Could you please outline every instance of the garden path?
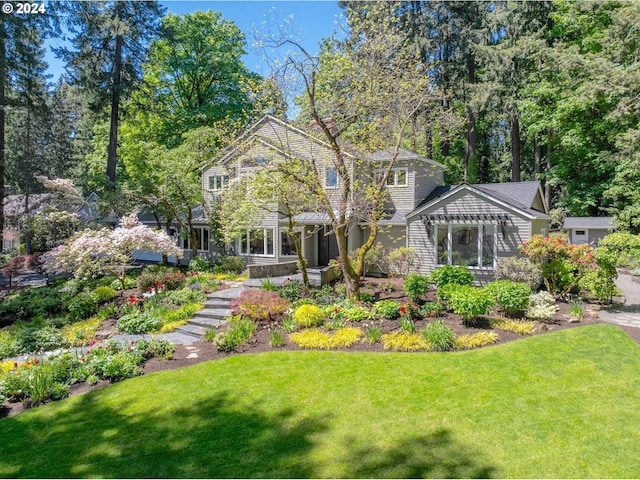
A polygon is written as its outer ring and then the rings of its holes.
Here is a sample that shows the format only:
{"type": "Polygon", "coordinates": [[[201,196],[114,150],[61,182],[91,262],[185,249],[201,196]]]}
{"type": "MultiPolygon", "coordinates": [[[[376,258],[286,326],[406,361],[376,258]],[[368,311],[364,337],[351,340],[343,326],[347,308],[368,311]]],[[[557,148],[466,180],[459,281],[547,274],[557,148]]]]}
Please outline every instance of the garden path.
{"type": "Polygon", "coordinates": [[[599,318],[606,322],[629,327],[640,328],[640,282],[633,276],[625,273],[621,273],[616,280],[616,284],[622,292],[625,299],[624,304],[616,304],[598,312],[599,318]]]}

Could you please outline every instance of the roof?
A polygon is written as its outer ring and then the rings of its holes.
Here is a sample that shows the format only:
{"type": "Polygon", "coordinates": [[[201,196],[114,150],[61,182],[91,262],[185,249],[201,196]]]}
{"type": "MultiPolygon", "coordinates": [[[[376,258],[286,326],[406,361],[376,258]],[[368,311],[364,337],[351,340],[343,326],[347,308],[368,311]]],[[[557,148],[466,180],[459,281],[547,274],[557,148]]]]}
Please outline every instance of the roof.
{"type": "MultiPolygon", "coordinates": [[[[397,158],[396,156],[396,161],[409,160],[419,160],[439,167],[445,169],[446,167],[440,163],[430,159],[423,157],[416,153],[405,149],[399,148],[397,158]]],[[[379,162],[390,161],[395,153],[395,148],[389,148],[377,151],[367,156],[366,160],[373,162],[379,162]]]]}
{"type": "Polygon", "coordinates": [[[613,217],[566,217],[564,220],[564,229],[571,229],[580,228],[589,229],[616,229],[615,220],[613,217]]]}
{"type": "Polygon", "coordinates": [[[528,181],[526,182],[518,182],[483,184],[464,184],[452,186],[438,186],[423,200],[413,212],[416,212],[438,202],[447,197],[455,191],[466,188],[488,196],[504,204],[509,207],[517,209],[526,215],[533,218],[551,218],[545,213],[533,208],[534,201],[540,190],[540,181],[528,181]]]}

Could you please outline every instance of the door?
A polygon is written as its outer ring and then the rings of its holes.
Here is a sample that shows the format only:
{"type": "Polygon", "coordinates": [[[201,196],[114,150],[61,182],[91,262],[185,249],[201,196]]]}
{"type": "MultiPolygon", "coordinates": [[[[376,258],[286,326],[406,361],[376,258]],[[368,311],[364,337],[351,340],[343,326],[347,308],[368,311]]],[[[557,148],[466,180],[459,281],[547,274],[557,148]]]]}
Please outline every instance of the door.
{"type": "Polygon", "coordinates": [[[327,266],[330,260],[337,258],[339,255],[337,241],[334,233],[332,233],[327,235],[325,229],[318,232],[319,239],[318,240],[318,262],[319,266],[327,266]]]}

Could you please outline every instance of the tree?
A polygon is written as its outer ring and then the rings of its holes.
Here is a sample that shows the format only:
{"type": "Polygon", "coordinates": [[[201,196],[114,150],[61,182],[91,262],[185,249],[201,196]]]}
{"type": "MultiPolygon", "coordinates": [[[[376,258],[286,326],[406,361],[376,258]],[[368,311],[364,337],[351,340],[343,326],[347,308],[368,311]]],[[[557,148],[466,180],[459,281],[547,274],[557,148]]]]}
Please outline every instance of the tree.
{"type": "Polygon", "coordinates": [[[222,193],[219,203],[215,206],[219,213],[224,242],[229,243],[242,236],[251,228],[260,223],[265,212],[279,214],[287,219],[287,233],[294,245],[301,271],[304,285],[309,284],[305,258],[302,253],[302,242],[304,231],[299,231],[296,217],[304,212],[318,211],[317,198],[314,192],[308,190],[307,186],[311,179],[301,180],[310,174],[310,166],[302,159],[288,158],[281,161],[286,163],[286,174],[279,170],[279,164],[266,165],[264,169],[258,172],[241,176],[233,180],[222,193]],[[290,176],[292,172],[296,172],[296,181],[290,176]]]}
{"type": "Polygon", "coordinates": [[[157,29],[163,10],[156,1],[122,1],[82,2],[66,1],[64,11],[68,16],[67,27],[73,36],[71,40],[72,48],[62,47],[56,51],[67,61],[67,69],[73,81],[82,87],[87,94],[91,105],[96,110],[102,110],[108,103],[110,111],[109,142],[108,140],[106,178],[113,188],[116,181],[116,168],[121,96],[129,92],[140,76],[140,66],[144,59],[148,41],[157,33],[157,29]]]}
{"type": "Polygon", "coordinates": [[[78,233],[65,244],[55,248],[42,256],[42,260],[48,272],[72,272],[76,278],[83,278],[101,274],[111,274],[120,281],[124,290],[127,267],[133,262],[133,254],[138,251],[144,251],[160,253],[164,255],[182,258],[182,250],[176,245],[174,240],[164,232],[152,230],[139,222],[135,214],[130,214],[121,219],[120,226],[114,229],[86,230],[78,233]]]}
{"type": "Polygon", "coordinates": [[[350,37],[343,41],[332,39],[324,42],[319,59],[314,57],[297,43],[289,39],[282,40],[274,46],[295,48],[298,55],[288,55],[279,73],[285,77],[292,73],[298,74],[303,86],[303,97],[298,101],[302,108],[302,118],[313,123],[332,152],[330,167],[336,170],[340,187],[337,199],[324,188],[322,159],[309,157],[311,175],[300,180],[285,162],[277,170],[293,181],[299,181],[310,191],[316,191],[323,213],[327,214],[337,241],[340,262],[349,297],[357,297],[366,253],[373,245],[379,230],[378,222],[384,218],[384,206],[387,178],[398,156],[405,135],[410,131],[417,112],[436,96],[425,73],[429,67],[406,53],[404,35],[393,22],[378,22],[379,15],[394,11],[388,3],[375,3],[363,19],[353,19],[350,24],[350,37]],[[370,228],[368,238],[357,252],[354,263],[350,262],[347,246],[347,233],[356,220],[366,220],[370,228]],[[345,149],[344,139],[366,153],[385,149],[389,156],[378,164],[369,163],[363,167],[358,156],[345,149]],[[381,173],[374,178],[355,180],[351,173],[362,167],[365,172],[378,166],[381,173]]]}

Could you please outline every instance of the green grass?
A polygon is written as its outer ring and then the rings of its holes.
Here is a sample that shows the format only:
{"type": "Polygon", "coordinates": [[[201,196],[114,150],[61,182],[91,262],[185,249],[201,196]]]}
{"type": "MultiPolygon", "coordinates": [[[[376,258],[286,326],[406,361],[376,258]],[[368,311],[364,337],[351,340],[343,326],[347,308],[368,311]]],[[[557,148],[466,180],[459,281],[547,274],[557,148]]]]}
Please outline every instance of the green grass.
{"type": "Polygon", "coordinates": [[[561,331],[474,351],[450,353],[389,354],[303,351],[236,356],[179,370],[148,375],[0,420],[0,476],[9,477],[390,477],[640,477],[640,412],[637,395],[640,390],[640,347],[614,325],[599,325],[561,331]]]}

